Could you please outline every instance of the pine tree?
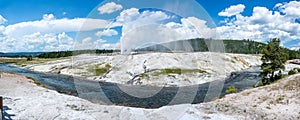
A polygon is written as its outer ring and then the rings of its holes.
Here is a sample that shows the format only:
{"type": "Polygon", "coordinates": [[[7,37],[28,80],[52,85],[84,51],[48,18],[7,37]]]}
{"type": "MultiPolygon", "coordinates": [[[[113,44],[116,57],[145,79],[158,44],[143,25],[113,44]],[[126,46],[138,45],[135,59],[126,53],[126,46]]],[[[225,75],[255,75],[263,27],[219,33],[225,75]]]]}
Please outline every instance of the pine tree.
{"type": "Polygon", "coordinates": [[[281,71],[285,69],[285,67],[284,65],[287,60],[287,55],[284,51],[284,47],[283,49],[280,45],[280,39],[276,38],[274,38],[267,42],[269,43],[264,47],[262,51],[263,55],[261,59],[263,63],[262,62],[261,69],[264,71],[260,74],[263,78],[262,82],[265,84],[271,83],[275,81],[278,77],[277,76],[281,76],[281,71]],[[275,76],[275,72],[278,72],[278,74],[276,75],[275,76]]]}

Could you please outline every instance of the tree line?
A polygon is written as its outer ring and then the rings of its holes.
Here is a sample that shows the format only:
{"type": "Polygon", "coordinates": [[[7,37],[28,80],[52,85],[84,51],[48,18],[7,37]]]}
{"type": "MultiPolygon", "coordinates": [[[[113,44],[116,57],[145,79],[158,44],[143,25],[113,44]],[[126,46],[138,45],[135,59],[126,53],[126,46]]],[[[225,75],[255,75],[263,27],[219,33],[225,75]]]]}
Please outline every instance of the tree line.
{"type": "MultiPolygon", "coordinates": [[[[210,51],[208,46],[213,40],[214,39],[197,38],[196,39],[182,40],[159,44],[149,46],[142,48],[137,49],[134,51],[138,52],[153,51],[165,52],[184,51],[188,43],[188,47],[191,47],[194,52],[206,52],[210,51]]],[[[242,40],[238,40],[224,39],[226,40],[222,40],[224,47],[226,53],[231,53],[250,54],[262,54],[262,50],[267,44],[259,42],[257,42],[253,40],[246,39],[242,40]]],[[[300,58],[300,50],[291,50],[283,47],[283,51],[288,54],[287,55],[288,59],[295,59],[300,58]]]]}
{"type": "Polygon", "coordinates": [[[104,54],[116,52],[119,52],[119,50],[111,50],[101,49],[98,49],[94,50],[83,50],[67,51],[63,51],[51,52],[43,53],[37,56],[39,58],[56,58],[67,57],[76,55],[85,54],[104,54]]]}

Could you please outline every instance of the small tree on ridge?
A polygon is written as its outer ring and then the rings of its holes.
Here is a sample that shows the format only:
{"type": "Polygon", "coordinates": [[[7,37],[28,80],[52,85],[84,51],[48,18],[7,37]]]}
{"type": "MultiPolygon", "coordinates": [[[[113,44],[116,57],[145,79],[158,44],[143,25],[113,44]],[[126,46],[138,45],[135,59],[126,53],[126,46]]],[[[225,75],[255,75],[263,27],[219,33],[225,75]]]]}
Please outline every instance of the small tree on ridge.
{"type": "Polygon", "coordinates": [[[263,47],[262,53],[263,55],[261,59],[263,63],[262,62],[261,69],[264,71],[259,74],[263,77],[263,81],[262,79],[263,84],[266,84],[274,82],[277,79],[276,76],[280,76],[281,75],[281,71],[285,69],[285,67],[284,65],[287,60],[287,55],[284,51],[284,48],[280,46],[280,39],[276,38],[272,38],[264,48],[263,47]],[[274,74],[277,72],[278,72],[278,74],[274,74]]]}

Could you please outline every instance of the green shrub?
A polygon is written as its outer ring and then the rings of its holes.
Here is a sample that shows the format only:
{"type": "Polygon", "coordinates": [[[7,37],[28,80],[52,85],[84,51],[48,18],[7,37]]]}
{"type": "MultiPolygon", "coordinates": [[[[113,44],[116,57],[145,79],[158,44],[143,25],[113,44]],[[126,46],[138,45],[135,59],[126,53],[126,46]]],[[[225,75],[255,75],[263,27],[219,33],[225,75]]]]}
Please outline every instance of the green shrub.
{"type": "Polygon", "coordinates": [[[295,69],[290,70],[288,73],[288,75],[292,75],[298,73],[298,70],[294,68],[295,69]]]}
{"type": "Polygon", "coordinates": [[[234,93],[238,92],[237,88],[236,88],[233,86],[229,86],[226,90],[225,92],[228,93],[234,93]]]}
{"type": "Polygon", "coordinates": [[[253,85],[253,88],[263,86],[265,85],[263,83],[261,79],[257,84],[253,85]]]}

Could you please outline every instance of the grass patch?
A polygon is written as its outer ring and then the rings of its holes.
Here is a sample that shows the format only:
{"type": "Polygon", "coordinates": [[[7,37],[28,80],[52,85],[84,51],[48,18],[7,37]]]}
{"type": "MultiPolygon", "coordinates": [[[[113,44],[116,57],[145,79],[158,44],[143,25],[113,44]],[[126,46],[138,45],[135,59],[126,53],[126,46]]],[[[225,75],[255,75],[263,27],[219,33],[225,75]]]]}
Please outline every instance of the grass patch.
{"type": "Polygon", "coordinates": [[[166,68],[164,69],[156,69],[150,70],[150,72],[154,71],[154,76],[164,75],[171,74],[180,74],[195,73],[207,73],[206,71],[199,69],[188,69],[172,68],[166,68]]]}
{"type": "Polygon", "coordinates": [[[238,89],[233,86],[229,86],[225,91],[227,93],[234,93],[238,92],[238,89]]]}
{"type": "Polygon", "coordinates": [[[11,63],[15,63],[27,61],[27,59],[25,58],[0,58],[0,64],[11,63]]]}
{"type": "Polygon", "coordinates": [[[148,78],[150,76],[148,74],[144,73],[143,73],[139,76],[142,78],[148,78]]]}
{"type": "Polygon", "coordinates": [[[39,64],[47,62],[59,60],[70,59],[70,57],[66,57],[62,58],[34,58],[30,61],[27,61],[27,60],[25,57],[24,60],[19,61],[14,63],[16,65],[23,67],[29,65],[35,64],[39,64]]]}
{"type": "Polygon", "coordinates": [[[165,68],[167,69],[164,69],[164,72],[167,74],[181,74],[182,70],[181,72],[181,69],[177,68],[173,69],[169,68],[165,68]]]}
{"type": "Polygon", "coordinates": [[[23,67],[28,65],[37,64],[48,62],[53,61],[59,60],[70,59],[70,57],[66,57],[62,58],[31,58],[33,59],[28,61],[27,58],[0,58],[0,64],[11,63],[15,64],[15,65],[23,67]]]}
{"type": "Polygon", "coordinates": [[[99,64],[95,65],[94,65],[88,68],[88,72],[93,73],[93,75],[98,76],[100,76],[106,73],[107,71],[108,73],[108,71],[111,67],[111,65],[107,64],[106,63],[105,67],[98,67],[102,64],[99,65],[99,64]]]}

